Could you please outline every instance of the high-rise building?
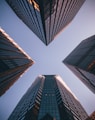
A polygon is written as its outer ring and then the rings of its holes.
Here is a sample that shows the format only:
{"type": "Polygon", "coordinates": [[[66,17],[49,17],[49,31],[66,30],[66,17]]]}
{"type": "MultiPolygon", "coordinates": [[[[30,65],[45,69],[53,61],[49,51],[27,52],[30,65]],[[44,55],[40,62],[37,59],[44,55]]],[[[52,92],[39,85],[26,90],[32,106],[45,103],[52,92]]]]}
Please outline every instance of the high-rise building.
{"type": "Polygon", "coordinates": [[[63,81],[60,76],[56,75],[39,75],[23,97],[22,98],[10,116],[8,120],[85,120],[88,116],[87,114],[77,99],[72,93],[70,90],[63,81]]]}
{"type": "Polygon", "coordinates": [[[95,111],[86,119],[87,120],[95,120],[95,111]]]}
{"type": "Polygon", "coordinates": [[[0,27],[0,96],[4,94],[15,81],[27,70],[28,67],[29,69],[29,65],[30,66],[34,63],[30,57],[15,43],[13,39],[8,36],[9,35],[5,33],[4,30],[3,31],[0,27]]]}
{"type": "Polygon", "coordinates": [[[43,42],[47,45],[51,42],[58,33],[70,23],[77,13],[84,2],[86,0],[6,0],[11,7],[19,18],[37,35],[43,42]]]}
{"type": "Polygon", "coordinates": [[[95,110],[90,116],[90,120],[95,120],[95,110]]]}
{"type": "Polygon", "coordinates": [[[65,58],[63,62],[77,77],[91,90],[95,93],[95,35],[92,36],[82,41],[69,55],[65,58]]]}

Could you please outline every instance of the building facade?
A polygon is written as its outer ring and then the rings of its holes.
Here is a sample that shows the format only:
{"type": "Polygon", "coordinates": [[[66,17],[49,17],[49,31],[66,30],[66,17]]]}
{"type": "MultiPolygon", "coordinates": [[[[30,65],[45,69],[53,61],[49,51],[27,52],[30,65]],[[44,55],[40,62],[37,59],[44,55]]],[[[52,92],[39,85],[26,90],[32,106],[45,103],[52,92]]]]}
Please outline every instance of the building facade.
{"type": "Polygon", "coordinates": [[[27,69],[28,68],[34,63],[32,59],[16,44],[13,39],[8,36],[9,35],[5,33],[4,30],[3,31],[0,27],[0,96],[4,94],[15,81],[24,73],[27,69]]]}
{"type": "Polygon", "coordinates": [[[42,43],[43,42],[47,45],[51,42],[58,33],[70,23],[77,13],[81,7],[85,0],[6,0],[11,7],[19,18],[41,39],[42,43]]]}
{"type": "Polygon", "coordinates": [[[95,111],[86,119],[87,120],[95,120],[95,111]]]}
{"type": "Polygon", "coordinates": [[[87,114],[77,99],[72,93],[70,90],[63,81],[60,76],[56,75],[39,75],[31,86],[26,93],[22,98],[10,116],[8,120],[44,120],[85,120],[88,116],[87,114]]]}
{"type": "Polygon", "coordinates": [[[95,120],[95,110],[90,116],[90,120],[95,120]]]}
{"type": "Polygon", "coordinates": [[[64,60],[63,63],[78,77],[89,89],[95,93],[95,35],[92,36],[82,41],[64,60]]]}

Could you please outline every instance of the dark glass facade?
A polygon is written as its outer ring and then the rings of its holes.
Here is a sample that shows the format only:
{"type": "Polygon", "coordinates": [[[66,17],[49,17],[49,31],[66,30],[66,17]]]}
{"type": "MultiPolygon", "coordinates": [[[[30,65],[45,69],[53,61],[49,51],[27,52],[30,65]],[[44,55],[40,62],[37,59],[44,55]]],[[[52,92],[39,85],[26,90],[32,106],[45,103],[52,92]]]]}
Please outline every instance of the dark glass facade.
{"type": "Polygon", "coordinates": [[[87,114],[79,102],[66,85],[63,81],[60,76],[56,75],[39,75],[31,86],[26,93],[22,98],[10,116],[8,120],[44,120],[85,120],[88,116],[87,114]]]}
{"type": "Polygon", "coordinates": [[[84,2],[86,0],[6,0],[11,7],[17,15],[32,31],[47,45],[51,42],[58,33],[70,23],[77,13],[84,2]]]}
{"type": "Polygon", "coordinates": [[[66,57],[64,61],[63,61],[66,66],[77,76],[78,76],[78,79],[79,77],[81,81],[91,90],[95,93],[95,35],[92,36],[82,41],[70,54],[66,57]]]}
{"type": "Polygon", "coordinates": [[[0,27],[0,96],[5,93],[7,89],[9,89],[10,86],[24,73],[27,69],[30,66],[34,63],[30,57],[12,40],[14,39],[11,39],[0,27]]]}

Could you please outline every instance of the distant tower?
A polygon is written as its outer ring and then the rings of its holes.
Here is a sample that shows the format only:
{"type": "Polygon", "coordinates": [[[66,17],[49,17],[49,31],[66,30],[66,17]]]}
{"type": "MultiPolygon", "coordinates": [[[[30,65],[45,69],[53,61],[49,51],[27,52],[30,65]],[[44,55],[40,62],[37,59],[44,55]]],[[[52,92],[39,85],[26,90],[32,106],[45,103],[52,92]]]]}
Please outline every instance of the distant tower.
{"type": "Polygon", "coordinates": [[[81,7],[85,0],[6,0],[11,7],[17,15],[32,31],[47,45],[51,42],[58,33],[70,23],[77,13],[81,7]]]}
{"type": "Polygon", "coordinates": [[[30,57],[12,40],[14,39],[11,39],[0,27],[0,96],[3,95],[10,86],[25,72],[29,66],[30,66],[34,63],[30,57]]]}
{"type": "Polygon", "coordinates": [[[80,80],[91,90],[95,93],[95,35],[93,36],[92,36],[88,38],[87,39],[82,41],[71,53],[67,56],[63,62],[80,80]]]}
{"type": "Polygon", "coordinates": [[[71,92],[69,89],[60,77],[61,76],[55,75],[41,75],[37,77],[37,78],[32,85],[28,90],[24,96],[22,98],[15,109],[14,110],[10,116],[8,120],[85,120],[88,116],[87,114],[79,102],[76,98],[71,92]]]}

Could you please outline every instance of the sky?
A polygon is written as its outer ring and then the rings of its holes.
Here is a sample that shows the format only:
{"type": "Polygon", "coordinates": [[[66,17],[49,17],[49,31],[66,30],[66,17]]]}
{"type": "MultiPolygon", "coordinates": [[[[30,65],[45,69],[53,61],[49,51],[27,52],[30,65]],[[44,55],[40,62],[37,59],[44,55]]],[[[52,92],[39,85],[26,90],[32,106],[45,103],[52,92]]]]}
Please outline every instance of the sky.
{"type": "Polygon", "coordinates": [[[78,99],[88,114],[89,116],[94,110],[95,112],[95,95],[68,69],[62,62],[73,49],[83,40],[95,34],[95,0],[86,0],[85,2],[73,20],[61,33],[57,35],[55,39],[47,46],[23,23],[16,15],[13,11],[5,1],[6,0],[0,0],[0,27],[24,50],[35,62],[35,64],[31,66],[25,74],[20,78],[15,83],[4,95],[0,97],[0,120],[6,120],[12,112],[16,106],[19,101],[25,93],[35,79],[38,75],[60,75],[60,76],[75,95],[78,99]]]}

